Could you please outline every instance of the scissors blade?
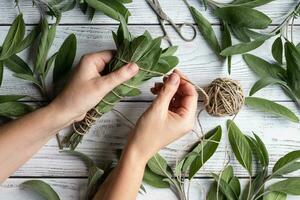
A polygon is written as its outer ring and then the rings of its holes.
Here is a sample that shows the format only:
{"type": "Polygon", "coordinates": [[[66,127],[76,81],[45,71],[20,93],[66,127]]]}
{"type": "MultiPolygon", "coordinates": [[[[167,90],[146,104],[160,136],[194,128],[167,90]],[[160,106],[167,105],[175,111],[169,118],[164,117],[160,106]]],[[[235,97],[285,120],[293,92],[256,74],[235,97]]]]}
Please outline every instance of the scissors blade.
{"type": "Polygon", "coordinates": [[[165,20],[167,20],[168,17],[167,16],[162,9],[158,0],[146,0],[146,1],[150,6],[154,12],[158,15],[160,19],[165,20]]]}

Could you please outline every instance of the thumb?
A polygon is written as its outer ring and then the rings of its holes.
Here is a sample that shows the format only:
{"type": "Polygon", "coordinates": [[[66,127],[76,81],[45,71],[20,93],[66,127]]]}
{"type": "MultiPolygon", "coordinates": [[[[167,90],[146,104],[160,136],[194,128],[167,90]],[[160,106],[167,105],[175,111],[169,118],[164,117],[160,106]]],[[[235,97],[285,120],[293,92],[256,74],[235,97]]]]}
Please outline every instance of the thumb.
{"type": "Polygon", "coordinates": [[[178,89],[180,81],[180,77],[176,73],[172,73],[168,78],[164,85],[160,91],[158,96],[157,97],[154,102],[154,106],[156,106],[162,108],[162,110],[167,109],[168,109],[171,101],[173,97],[176,93],[178,89]]]}
{"type": "Polygon", "coordinates": [[[101,87],[101,92],[105,93],[106,94],[108,93],[116,87],[124,82],[129,80],[137,74],[139,70],[139,67],[134,63],[130,63],[126,65],[117,70],[99,78],[99,84],[101,87]]]}

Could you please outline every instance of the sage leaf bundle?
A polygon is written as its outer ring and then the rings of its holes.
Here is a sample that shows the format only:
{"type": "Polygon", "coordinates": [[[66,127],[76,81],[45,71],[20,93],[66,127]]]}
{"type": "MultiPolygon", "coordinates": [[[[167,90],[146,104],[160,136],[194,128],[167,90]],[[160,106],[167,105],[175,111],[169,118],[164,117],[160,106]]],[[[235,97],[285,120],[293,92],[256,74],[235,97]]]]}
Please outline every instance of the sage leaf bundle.
{"type": "Polygon", "coordinates": [[[118,102],[124,97],[136,96],[140,94],[140,90],[138,88],[142,83],[154,77],[163,76],[174,68],[178,63],[178,58],[173,55],[177,48],[175,47],[170,47],[164,50],[160,47],[162,38],[160,37],[153,39],[147,30],[143,35],[134,38],[129,31],[125,20],[121,15],[120,17],[121,22],[117,33],[113,33],[113,36],[117,49],[115,56],[105,69],[103,75],[108,74],[122,67],[128,63],[136,63],[140,69],[138,74],[133,78],[117,87],[103,98],[95,108],[88,112],[84,120],[78,123],[74,124],[74,132],[68,140],[67,144],[70,144],[71,149],[75,149],[82,139],[84,134],[88,132],[89,128],[94,123],[95,119],[100,117],[111,110],[117,102],[118,102]]]}
{"type": "Polygon", "coordinates": [[[36,192],[39,196],[43,197],[43,199],[48,200],[60,200],[59,196],[58,195],[50,185],[43,181],[39,180],[31,180],[24,182],[20,185],[26,188],[30,189],[36,192]]]}

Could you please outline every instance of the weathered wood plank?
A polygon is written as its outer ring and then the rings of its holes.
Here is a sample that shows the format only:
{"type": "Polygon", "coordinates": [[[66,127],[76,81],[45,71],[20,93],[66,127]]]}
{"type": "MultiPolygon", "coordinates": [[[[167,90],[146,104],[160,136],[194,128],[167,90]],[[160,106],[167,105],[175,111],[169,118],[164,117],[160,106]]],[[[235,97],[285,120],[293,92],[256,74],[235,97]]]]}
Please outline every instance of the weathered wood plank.
{"type": "MultiPolygon", "coordinates": [[[[271,167],[282,156],[288,152],[300,149],[300,125],[260,112],[244,107],[235,120],[237,124],[245,134],[251,134],[252,131],[259,135],[265,143],[270,153],[270,161],[271,167]]],[[[100,120],[97,123],[85,137],[81,145],[79,145],[78,150],[85,153],[93,158],[99,164],[112,160],[117,160],[116,151],[124,146],[127,136],[131,129],[128,122],[115,113],[109,113],[100,120]]],[[[14,174],[14,176],[38,176],[71,177],[86,176],[85,166],[75,157],[70,156],[65,153],[59,153],[56,141],[53,137],[38,153],[14,174]]],[[[200,119],[205,132],[221,124],[223,128],[223,139],[215,155],[207,162],[198,175],[199,177],[208,176],[212,172],[216,172],[222,169],[225,157],[230,156],[232,163],[236,169],[237,176],[247,176],[245,171],[238,164],[230,150],[225,126],[226,118],[216,118],[208,116],[206,113],[202,113],[200,119]]],[[[197,134],[190,133],[161,151],[162,154],[172,166],[178,161],[188,148],[198,140],[197,134]]],[[[117,105],[116,109],[121,112],[134,123],[150,103],[124,102],[117,105]]],[[[293,103],[281,103],[284,105],[296,111],[297,115],[300,115],[293,103]]],[[[199,131],[196,125],[195,130],[199,131]]]]}
{"type": "MultiPolygon", "coordinates": [[[[128,9],[133,13],[128,23],[135,24],[158,24],[157,19],[153,12],[144,0],[136,0],[132,3],[127,5],[128,9]]],[[[166,13],[177,23],[194,22],[186,6],[182,0],[177,1],[169,0],[164,0],[160,2],[166,13]]],[[[87,23],[91,24],[96,23],[111,24],[117,22],[100,13],[95,16],[94,20],[89,21],[88,17],[82,14],[80,10],[77,6],[74,10],[64,13],[61,23],[64,24],[70,24],[87,23]]],[[[274,23],[278,23],[283,16],[296,4],[296,1],[276,0],[271,3],[266,5],[259,8],[259,10],[265,13],[273,19],[274,19],[274,23]]],[[[18,13],[16,8],[14,8],[14,2],[10,0],[4,0],[0,2],[1,11],[0,16],[0,24],[7,24],[12,22],[17,14],[18,13]]],[[[36,7],[32,7],[32,1],[20,1],[20,6],[25,18],[26,23],[39,23],[40,15],[36,7]]],[[[211,13],[211,11],[204,11],[204,7],[200,4],[198,0],[188,0],[192,5],[201,10],[205,17],[206,17],[213,23],[220,23],[211,13]]],[[[221,0],[217,2],[229,2],[231,1],[225,0],[221,0]]],[[[296,23],[300,22],[298,19],[296,23]]]]}
{"type": "MultiPolygon", "coordinates": [[[[85,179],[45,179],[41,178],[43,179],[38,179],[44,181],[51,185],[56,192],[57,192],[61,199],[66,200],[85,200],[84,196],[86,188],[87,180],[85,179]]],[[[20,187],[20,184],[23,182],[32,179],[9,179],[0,186],[0,199],[23,200],[23,199],[40,200],[39,196],[31,191],[27,189],[20,187]]],[[[191,200],[200,200],[205,199],[205,196],[209,190],[210,186],[214,180],[210,179],[198,179],[192,181],[190,188],[189,196],[191,200]]],[[[154,188],[144,183],[147,193],[145,194],[139,194],[137,198],[139,200],[156,200],[160,199],[177,200],[175,194],[169,189],[160,189],[154,188]]],[[[247,182],[246,178],[241,180],[242,189],[246,187],[247,182]]],[[[296,200],[300,198],[296,196],[290,196],[286,199],[291,200],[296,200]]],[[[269,183],[273,183],[278,181],[282,179],[274,180],[269,183]]],[[[186,183],[186,188],[189,185],[186,183]]]]}
{"type": "MultiPolygon", "coordinates": [[[[207,45],[202,36],[198,35],[196,40],[192,43],[188,43],[181,40],[170,27],[168,27],[175,45],[179,45],[179,50],[177,54],[180,59],[179,69],[180,69],[196,84],[203,87],[207,86],[212,80],[218,77],[228,77],[226,62],[221,62],[214,54],[207,45]]],[[[76,61],[77,62],[82,55],[91,52],[105,50],[114,48],[114,45],[112,41],[111,31],[116,30],[117,26],[94,26],[59,26],[54,45],[49,55],[55,52],[70,33],[75,33],[78,40],[78,47],[76,61]]],[[[32,87],[24,81],[17,79],[7,70],[5,70],[3,84],[0,90],[0,94],[10,94],[14,93],[19,94],[27,94],[39,99],[40,98],[36,89],[32,87]]],[[[244,89],[246,95],[254,83],[258,78],[251,72],[240,56],[235,56],[233,60],[232,73],[232,78],[240,81],[244,89]]],[[[281,90],[278,86],[268,87],[259,92],[259,95],[266,96],[270,99],[281,101],[285,101],[290,100],[281,90]]],[[[156,36],[161,35],[161,31],[158,25],[154,25],[150,26],[130,26],[130,30],[135,34],[140,34],[147,29],[156,36]]],[[[131,98],[130,100],[150,100],[154,98],[149,91],[149,88],[153,86],[155,79],[146,83],[142,88],[143,95],[135,98],[131,98]]],[[[272,41],[270,40],[265,44],[254,52],[258,55],[271,60],[271,49],[272,41]]],[[[3,40],[8,29],[8,26],[0,26],[0,44],[3,40]]],[[[25,52],[22,56],[28,60],[33,60],[32,53],[30,54],[25,52]]],[[[296,33],[294,37],[295,42],[300,41],[300,35],[296,33]]],[[[300,31],[300,27],[296,27],[296,31],[300,31]]],[[[217,25],[215,28],[219,29],[217,25]]]]}

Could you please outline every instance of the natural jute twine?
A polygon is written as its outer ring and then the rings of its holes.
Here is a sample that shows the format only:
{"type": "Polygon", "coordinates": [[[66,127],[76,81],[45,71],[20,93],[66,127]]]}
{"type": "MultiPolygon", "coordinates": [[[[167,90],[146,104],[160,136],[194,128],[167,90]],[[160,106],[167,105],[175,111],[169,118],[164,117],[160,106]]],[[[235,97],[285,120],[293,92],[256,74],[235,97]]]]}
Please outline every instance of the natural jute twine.
{"type": "Polygon", "coordinates": [[[245,99],[242,88],[238,82],[228,78],[216,78],[205,90],[209,98],[208,102],[205,108],[208,114],[219,117],[226,116],[232,116],[237,114],[244,104],[245,99]]]}
{"type": "MultiPolygon", "coordinates": [[[[231,116],[237,114],[243,105],[244,103],[244,97],[242,88],[238,82],[228,78],[218,78],[213,81],[208,87],[204,89],[195,84],[189,80],[185,78],[180,78],[186,81],[193,85],[203,96],[204,106],[208,114],[219,117],[226,116],[231,116]]],[[[73,128],[76,133],[80,135],[85,135],[96,119],[104,115],[98,111],[97,108],[92,108],[86,115],[83,121],[73,124],[73,128]]],[[[146,69],[140,67],[140,70],[146,72],[165,77],[169,75],[159,72],[153,71],[146,69]]],[[[106,104],[113,106],[114,104],[103,99],[101,101],[106,104]]],[[[135,89],[137,87],[123,83],[122,85],[135,89]]],[[[113,92],[116,96],[121,99],[123,97],[114,91],[113,92]]],[[[117,59],[125,63],[129,63],[118,58],[117,59]]]]}

